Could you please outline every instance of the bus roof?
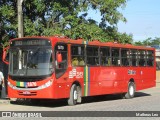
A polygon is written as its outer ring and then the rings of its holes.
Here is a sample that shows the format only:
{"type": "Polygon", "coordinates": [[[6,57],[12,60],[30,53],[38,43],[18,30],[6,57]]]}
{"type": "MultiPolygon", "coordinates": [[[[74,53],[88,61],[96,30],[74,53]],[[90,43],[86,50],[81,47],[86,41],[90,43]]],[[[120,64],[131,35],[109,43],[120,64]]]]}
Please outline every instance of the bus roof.
{"type": "Polygon", "coordinates": [[[44,39],[42,38],[47,39],[48,39],[52,41],[53,42],[61,42],[75,44],[84,44],[100,46],[116,47],[123,48],[139,49],[145,50],[143,49],[148,50],[155,50],[155,48],[153,47],[137,46],[130,44],[125,44],[114,42],[100,42],[99,40],[87,41],[83,40],[85,39],[76,39],[76,40],[68,38],[69,37],[63,36],[48,36],[50,37],[42,36],[28,36],[30,37],[25,37],[12,39],[9,41],[20,40],[21,40],[25,38],[25,39],[30,38],[39,38],[44,39]]]}

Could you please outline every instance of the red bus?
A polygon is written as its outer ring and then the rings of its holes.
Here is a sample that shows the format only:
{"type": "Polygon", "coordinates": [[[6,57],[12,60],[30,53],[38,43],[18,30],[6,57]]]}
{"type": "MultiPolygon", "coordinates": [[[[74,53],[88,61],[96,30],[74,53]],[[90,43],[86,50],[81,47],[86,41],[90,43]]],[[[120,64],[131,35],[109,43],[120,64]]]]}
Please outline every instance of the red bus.
{"type": "MultiPolygon", "coordinates": [[[[120,93],[126,98],[133,98],[135,94],[135,91],[153,87],[156,85],[156,73],[155,52],[155,48],[150,48],[130,45],[128,44],[121,44],[109,42],[104,43],[97,41],[85,41],[81,39],[77,40],[73,40],[65,37],[52,36],[54,37],[29,37],[13,39],[10,41],[10,45],[8,48],[9,54],[9,58],[8,62],[9,66],[8,79],[8,94],[9,98],[23,98],[36,100],[41,99],[55,99],[68,98],[68,105],[74,105],[78,103],[81,103],[82,97],[91,96],[110,94],[116,94],[120,93]]],[[[3,59],[5,62],[6,50],[4,50],[3,59]]]]}

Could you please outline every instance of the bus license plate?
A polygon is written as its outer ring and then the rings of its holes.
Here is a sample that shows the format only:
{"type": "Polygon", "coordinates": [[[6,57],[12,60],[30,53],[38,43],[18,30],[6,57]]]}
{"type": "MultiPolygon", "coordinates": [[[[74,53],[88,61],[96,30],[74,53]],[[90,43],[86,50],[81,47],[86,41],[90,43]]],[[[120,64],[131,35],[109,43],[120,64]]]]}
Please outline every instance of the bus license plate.
{"type": "Polygon", "coordinates": [[[31,95],[30,91],[24,91],[23,94],[29,95],[30,93],[31,95]]]}

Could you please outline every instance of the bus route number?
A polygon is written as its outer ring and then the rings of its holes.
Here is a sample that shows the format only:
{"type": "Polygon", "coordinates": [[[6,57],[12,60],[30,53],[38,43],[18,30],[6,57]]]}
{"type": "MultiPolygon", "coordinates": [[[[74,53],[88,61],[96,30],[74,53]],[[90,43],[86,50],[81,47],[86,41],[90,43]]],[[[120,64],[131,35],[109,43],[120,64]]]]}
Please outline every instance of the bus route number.
{"type": "Polygon", "coordinates": [[[35,82],[27,82],[27,87],[32,87],[37,86],[37,83],[35,82]]]}
{"type": "Polygon", "coordinates": [[[58,45],[58,50],[64,50],[64,46],[60,45],[58,45]]]}

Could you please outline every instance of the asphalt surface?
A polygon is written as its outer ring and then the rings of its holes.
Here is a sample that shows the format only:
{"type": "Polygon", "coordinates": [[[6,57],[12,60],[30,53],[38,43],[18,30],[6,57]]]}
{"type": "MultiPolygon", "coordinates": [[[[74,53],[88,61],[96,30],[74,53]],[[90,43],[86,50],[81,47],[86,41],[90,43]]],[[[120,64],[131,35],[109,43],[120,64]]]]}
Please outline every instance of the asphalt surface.
{"type": "MultiPolygon", "coordinates": [[[[133,99],[122,99],[121,100],[120,95],[111,95],[99,96],[93,97],[83,98],[82,104],[79,104],[75,106],[68,106],[66,100],[50,101],[40,101],[40,103],[34,104],[29,103],[31,102],[25,101],[25,102],[20,100],[17,102],[12,102],[11,105],[9,100],[0,100],[0,111],[160,111],[160,83],[158,82],[156,86],[157,87],[146,89],[147,90],[138,91],[133,99]]],[[[160,116],[160,113],[158,118],[156,117],[150,119],[156,119],[158,120],[160,116]]],[[[149,117],[145,118],[137,118],[139,119],[143,119],[147,120],[148,118],[149,117]]],[[[121,118],[115,118],[114,116],[114,119],[120,119],[124,120],[121,118]]],[[[73,118],[67,118],[71,120],[73,118]]],[[[106,119],[104,118],[100,117],[102,118],[100,119],[106,119]]],[[[126,119],[130,119],[128,118],[123,118],[126,119]]],[[[91,118],[92,120],[95,118],[91,118]]],[[[67,119],[66,116],[65,119],[67,119]]],[[[132,119],[134,118],[129,118],[132,119]]]]}

